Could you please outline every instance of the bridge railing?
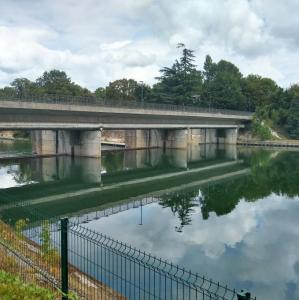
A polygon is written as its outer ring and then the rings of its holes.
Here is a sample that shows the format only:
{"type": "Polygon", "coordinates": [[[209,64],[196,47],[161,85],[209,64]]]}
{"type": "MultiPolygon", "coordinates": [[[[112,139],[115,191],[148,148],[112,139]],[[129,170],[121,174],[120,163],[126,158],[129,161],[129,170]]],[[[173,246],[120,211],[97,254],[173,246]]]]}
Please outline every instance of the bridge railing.
{"type": "Polygon", "coordinates": [[[152,102],[148,102],[121,100],[117,100],[100,98],[93,96],[84,97],[82,96],[60,95],[56,94],[44,94],[42,95],[31,95],[19,97],[14,95],[5,95],[7,96],[0,95],[0,100],[6,100],[27,102],[57,104],[78,105],[87,106],[110,107],[125,108],[134,109],[157,110],[185,112],[211,113],[215,114],[230,115],[234,115],[247,117],[252,115],[252,112],[235,110],[224,109],[220,109],[209,107],[203,107],[191,105],[181,105],[158,103],[152,102]]]}

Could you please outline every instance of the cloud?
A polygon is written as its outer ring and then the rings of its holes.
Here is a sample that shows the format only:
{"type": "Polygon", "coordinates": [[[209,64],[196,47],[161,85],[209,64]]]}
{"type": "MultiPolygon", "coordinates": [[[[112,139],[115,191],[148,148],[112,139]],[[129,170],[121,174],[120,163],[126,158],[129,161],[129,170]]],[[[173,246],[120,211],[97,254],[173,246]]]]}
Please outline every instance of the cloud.
{"type": "Polygon", "coordinates": [[[158,204],[153,204],[143,207],[143,226],[139,226],[140,220],[140,207],[88,223],[88,227],[107,234],[148,252],[170,260],[221,282],[237,288],[244,288],[247,284],[258,298],[275,300],[288,299],[299,299],[298,288],[292,298],[287,289],[288,284],[299,285],[299,257],[298,253],[299,241],[299,229],[293,224],[297,224],[299,208],[299,197],[290,198],[273,194],[254,203],[248,203],[241,199],[239,203],[231,213],[220,217],[210,213],[209,220],[202,220],[200,208],[195,208],[192,217],[192,226],[184,226],[183,233],[177,233],[174,229],[179,223],[177,217],[172,214],[169,208],[162,209],[158,204]],[[118,229],[126,227],[125,231],[118,229]]]}
{"type": "Polygon", "coordinates": [[[180,53],[175,47],[178,42],[183,42],[195,51],[197,58],[196,62],[201,68],[206,54],[210,53],[215,60],[226,59],[238,65],[244,74],[255,73],[270,77],[285,86],[298,81],[299,53],[298,17],[298,5],[295,0],[286,0],[287,4],[271,0],[260,1],[256,0],[207,0],[180,0],[176,1],[160,0],[121,1],[117,0],[105,1],[88,0],[84,1],[70,0],[63,1],[53,0],[31,1],[6,1],[0,0],[0,9],[2,16],[0,23],[0,86],[6,85],[16,77],[24,76],[34,79],[47,69],[58,68],[67,71],[73,80],[91,89],[106,85],[111,81],[119,78],[130,77],[152,83],[160,68],[171,64],[180,53]],[[291,55],[292,60],[286,60],[291,55]]]}

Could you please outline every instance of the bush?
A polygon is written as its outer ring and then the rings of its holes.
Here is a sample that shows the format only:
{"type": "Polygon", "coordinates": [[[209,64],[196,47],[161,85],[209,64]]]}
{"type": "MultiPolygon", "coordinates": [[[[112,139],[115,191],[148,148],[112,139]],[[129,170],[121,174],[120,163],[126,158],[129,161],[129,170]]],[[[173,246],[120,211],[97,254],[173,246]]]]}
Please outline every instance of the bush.
{"type": "Polygon", "coordinates": [[[252,133],[259,138],[263,140],[268,140],[273,138],[270,128],[262,121],[259,119],[255,117],[254,117],[252,121],[251,130],[252,128],[252,133]]]}

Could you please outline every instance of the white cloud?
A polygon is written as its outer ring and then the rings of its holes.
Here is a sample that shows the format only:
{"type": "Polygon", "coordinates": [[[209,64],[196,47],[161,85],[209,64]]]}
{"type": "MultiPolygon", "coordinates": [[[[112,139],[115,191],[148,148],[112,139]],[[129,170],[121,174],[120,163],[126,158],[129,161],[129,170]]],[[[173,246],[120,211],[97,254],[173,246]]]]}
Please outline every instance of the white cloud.
{"type": "MultiPolygon", "coordinates": [[[[95,230],[100,231],[160,257],[164,257],[175,263],[186,266],[199,273],[236,287],[243,286],[248,283],[252,284],[252,291],[258,298],[275,300],[290,299],[286,292],[286,288],[289,283],[299,284],[299,256],[298,252],[299,242],[299,228],[293,225],[298,221],[299,197],[291,198],[280,195],[271,194],[270,196],[252,203],[241,200],[234,210],[228,214],[220,217],[212,213],[206,221],[201,218],[201,212],[199,208],[195,208],[192,217],[192,225],[184,227],[183,233],[177,233],[174,229],[179,223],[177,216],[173,216],[169,208],[163,209],[157,204],[153,204],[143,207],[143,226],[139,226],[140,218],[140,208],[133,209],[95,221],[90,222],[87,226],[95,230]],[[127,230],[118,230],[125,227],[127,230]]],[[[297,299],[299,295],[297,290],[292,299],[297,299]]]]}
{"type": "Polygon", "coordinates": [[[57,68],[66,70],[73,80],[92,89],[108,84],[109,81],[125,77],[132,77],[152,84],[161,67],[171,64],[178,54],[175,44],[181,42],[194,49],[197,56],[197,64],[201,67],[206,54],[210,53],[216,60],[227,59],[238,65],[243,73],[259,73],[264,76],[272,77],[284,86],[298,81],[299,53],[298,17],[299,4],[294,0],[288,0],[282,3],[272,0],[261,1],[255,0],[207,0],[180,0],[176,1],[164,0],[160,1],[154,0],[127,1],[113,0],[107,2],[94,0],[80,1],[75,0],[57,1],[8,1],[0,0],[1,19],[0,24],[0,86],[7,84],[16,77],[24,76],[34,79],[46,69],[57,68]]]}

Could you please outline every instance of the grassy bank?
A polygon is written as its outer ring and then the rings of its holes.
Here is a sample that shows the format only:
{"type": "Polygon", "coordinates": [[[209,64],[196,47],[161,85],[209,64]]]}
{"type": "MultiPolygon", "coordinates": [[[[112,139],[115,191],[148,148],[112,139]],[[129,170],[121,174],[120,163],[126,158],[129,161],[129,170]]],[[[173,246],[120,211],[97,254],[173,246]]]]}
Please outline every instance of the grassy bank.
{"type": "MultiPolygon", "coordinates": [[[[22,234],[24,229],[28,229],[26,225],[27,220],[19,220],[13,228],[0,220],[0,269],[3,273],[3,291],[7,294],[7,298],[1,296],[0,292],[0,299],[61,299],[60,284],[60,276],[61,272],[60,265],[60,256],[58,251],[52,247],[51,237],[49,229],[49,225],[46,220],[43,225],[40,236],[41,244],[36,244],[22,234]],[[16,293],[21,293],[26,290],[33,293],[40,293],[40,295],[50,295],[44,298],[32,297],[34,298],[26,297],[22,298],[18,297],[16,293]],[[15,291],[13,287],[19,281],[20,290],[15,291]],[[9,285],[6,280],[11,282],[9,285]],[[24,288],[27,284],[28,289],[24,288]]],[[[70,292],[69,299],[74,300],[81,299],[121,300],[126,299],[102,283],[89,276],[70,264],[69,267],[69,288],[70,292]]]]}

